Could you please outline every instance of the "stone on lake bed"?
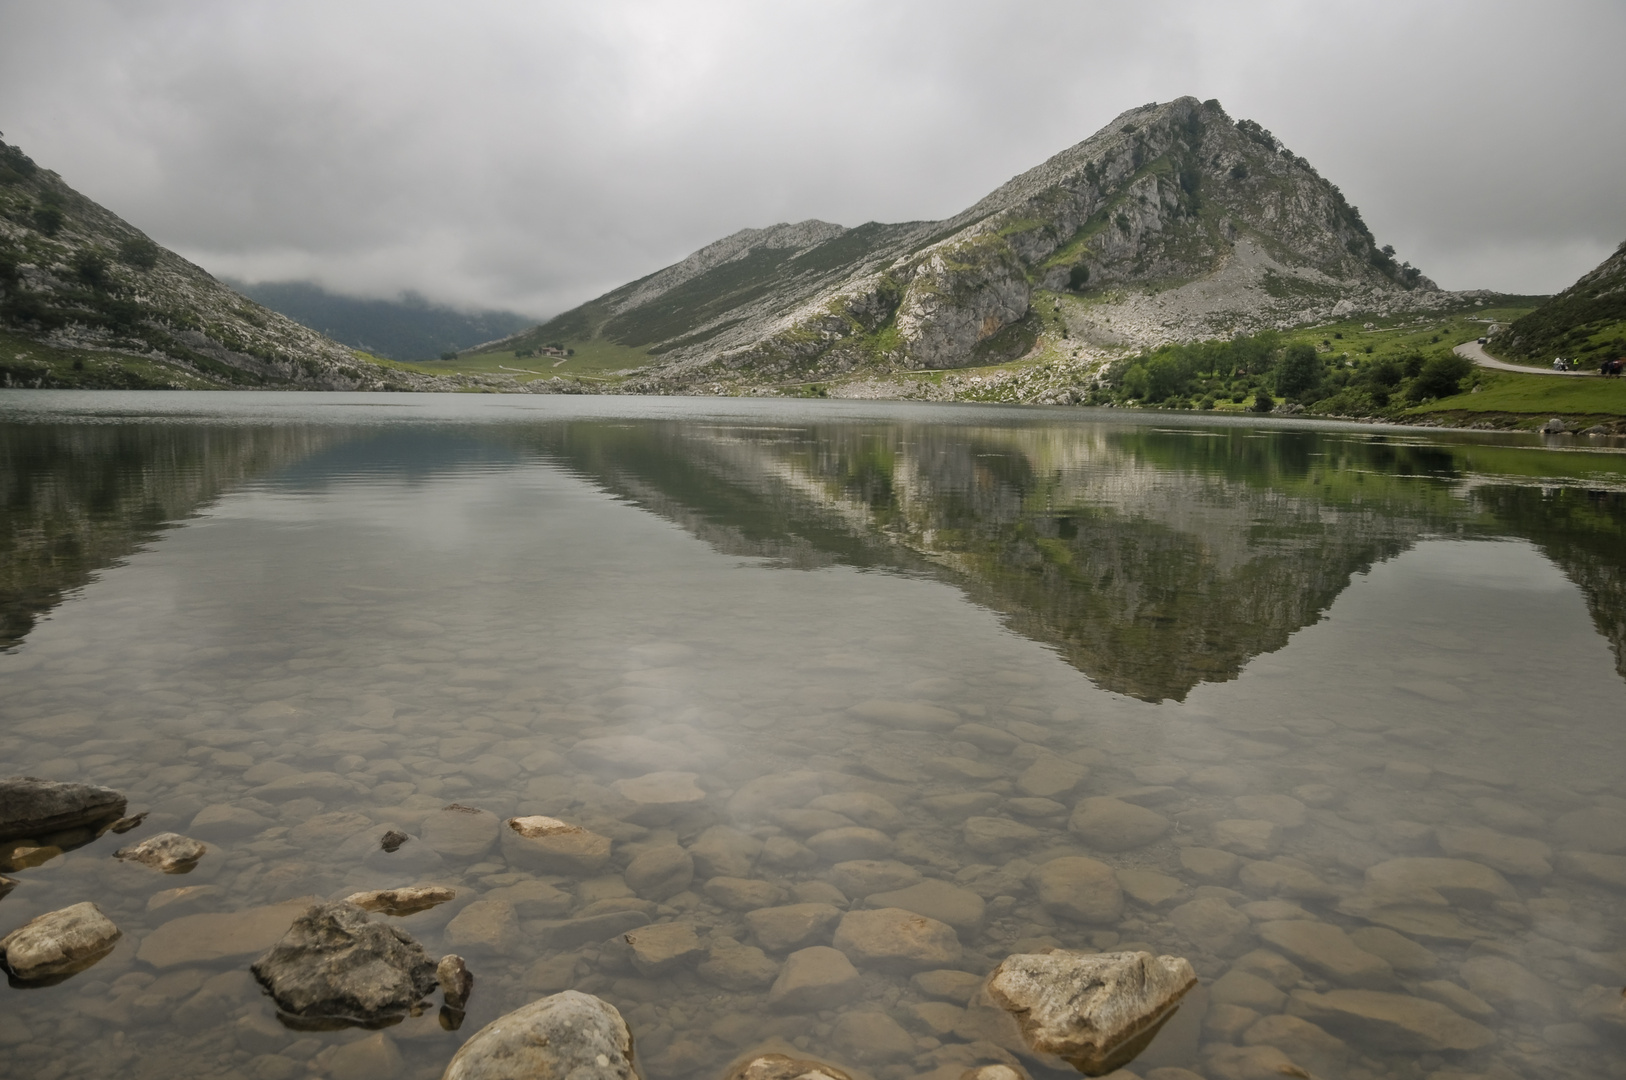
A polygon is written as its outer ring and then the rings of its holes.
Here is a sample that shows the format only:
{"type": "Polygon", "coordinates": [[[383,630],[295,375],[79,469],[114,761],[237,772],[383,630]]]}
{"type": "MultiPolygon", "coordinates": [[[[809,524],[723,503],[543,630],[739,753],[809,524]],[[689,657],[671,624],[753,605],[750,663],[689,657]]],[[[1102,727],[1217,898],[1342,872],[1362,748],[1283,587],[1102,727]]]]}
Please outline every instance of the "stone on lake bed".
{"type": "Polygon", "coordinates": [[[1391,1051],[1432,1053],[1479,1050],[1496,1042],[1496,1033],[1439,1003],[1403,994],[1361,989],[1341,989],[1322,994],[1298,989],[1291,994],[1287,1013],[1309,1020],[1359,1045],[1364,1044],[1391,1051]]]}
{"type": "Polygon", "coordinates": [[[982,984],[983,978],[968,972],[951,969],[938,969],[918,973],[911,977],[911,986],[926,996],[966,1005],[982,984]]]}
{"type": "Polygon", "coordinates": [[[511,904],[520,918],[555,918],[567,915],[574,905],[573,897],[545,881],[533,879],[489,890],[483,898],[493,900],[503,900],[511,904]]]}
{"type": "Polygon", "coordinates": [[[698,774],[691,772],[659,771],[632,778],[615,780],[610,787],[634,806],[630,819],[646,824],[659,824],[671,821],[685,812],[704,802],[707,793],[697,785],[698,774]]]}
{"type": "Polygon", "coordinates": [[[727,910],[748,911],[771,908],[784,903],[787,897],[784,889],[768,881],[756,879],[718,877],[708,880],[701,890],[706,897],[727,910]]]}
{"type": "Polygon", "coordinates": [[[1488,828],[1441,826],[1434,830],[1439,847],[1447,856],[1477,862],[1508,875],[1543,879],[1552,875],[1551,850],[1546,844],[1530,838],[1510,836],[1488,828]]]}
{"type": "Polygon", "coordinates": [[[273,945],[287,932],[293,920],[312,906],[313,898],[302,898],[273,905],[257,907],[229,913],[205,913],[181,916],[162,924],[143,938],[137,951],[138,960],[160,970],[183,965],[207,964],[218,960],[252,955],[273,945]]]}
{"type": "Polygon", "coordinates": [[[1220,897],[1205,896],[1180,905],[1170,912],[1169,919],[1180,933],[1195,946],[1221,957],[1233,956],[1243,949],[1251,932],[1250,920],[1220,897]]]}
{"type": "Polygon", "coordinates": [[[516,913],[511,905],[501,900],[482,899],[470,903],[455,915],[445,927],[445,941],[451,947],[472,953],[481,952],[491,955],[502,955],[509,951],[520,939],[520,929],[516,913]]]}
{"type": "Polygon", "coordinates": [[[1243,818],[1269,820],[1285,829],[1295,829],[1304,826],[1308,819],[1306,806],[1298,799],[1282,794],[1236,796],[1233,803],[1243,818]]]}
{"type": "Polygon", "coordinates": [[[1129,850],[1150,844],[1165,835],[1171,826],[1170,820],[1156,812],[1110,796],[1096,796],[1080,800],[1069,821],[1069,829],[1080,836],[1087,845],[1102,851],[1116,852],[1129,850]]]}
{"type": "Polygon", "coordinates": [[[695,873],[694,860],[686,850],[676,843],[655,846],[641,852],[630,861],[624,874],[627,885],[639,896],[659,902],[687,889],[693,881],[695,873]]]}
{"type": "Polygon", "coordinates": [[[876,1009],[860,1007],[844,1012],[837,1018],[830,1036],[831,1041],[839,1050],[861,1061],[875,1063],[898,1061],[911,1057],[916,1053],[915,1041],[901,1026],[886,1013],[876,1009]]]}
{"type": "Polygon", "coordinates": [[[355,796],[358,789],[355,783],[332,772],[295,772],[272,780],[253,789],[250,793],[253,797],[272,803],[287,803],[296,799],[309,798],[326,803],[347,800],[355,796]]]}
{"type": "Polygon", "coordinates": [[[1247,862],[1240,871],[1240,884],[1243,890],[1254,896],[1300,899],[1336,899],[1348,892],[1327,884],[1313,873],[1301,867],[1282,863],[1261,860],[1247,862]]]}
{"type": "Polygon", "coordinates": [[[497,840],[500,828],[500,819],[488,811],[453,803],[425,818],[420,830],[423,842],[443,857],[462,860],[474,860],[486,854],[497,840]]]}
{"type": "Polygon", "coordinates": [[[1360,988],[1379,989],[1392,987],[1396,981],[1392,966],[1381,957],[1361,949],[1342,929],[1332,924],[1302,919],[1260,923],[1256,930],[1261,939],[1299,963],[1340,984],[1360,988]]]}
{"type": "Polygon", "coordinates": [[[344,902],[354,904],[366,911],[401,917],[418,913],[454,899],[456,894],[453,889],[440,886],[417,886],[375,891],[358,892],[346,897],[344,902]]]}
{"type": "Polygon", "coordinates": [[[1205,884],[1226,885],[1235,878],[1243,860],[1236,854],[1214,848],[1193,846],[1180,848],[1179,855],[1182,868],[1205,884]]]}
{"type": "Polygon", "coordinates": [[[1553,822],[1552,831],[1562,846],[1566,848],[1604,854],[1626,853],[1626,810],[1604,806],[1597,806],[1570,812],[1562,815],[1553,822]]]}
{"type": "Polygon", "coordinates": [[[987,791],[963,791],[948,794],[928,796],[921,801],[933,817],[944,824],[959,823],[971,816],[996,807],[1003,801],[1000,795],[987,791]]]}
{"type": "Polygon", "coordinates": [[[938,879],[927,879],[903,889],[872,894],[865,899],[869,906],[901,908],[946,923],[958,932],[974,933],[980,930],[985,918],[986,904],[982,897],[971,890],[959,887],[938,879]]]}
{"type": "Polygon", "coordinates": [[[1005,818],[982,816],[968,817],[962,827],[963,840],[968,848],[980,854],[995,854],[1029,846],[1043,835],[1036,828],[1005,818]]]}
{"type": "Polygon", "coordinates": [[[1558,857],[1558,865],[1561,872],[1616,889],[1626,891],[1626,856],[1599,854],[1584,852],[1563,852],[1558,857]]]}
{"type": "Polygon", "coordinates": [[[870,859],[883,859],[893,853],[895,845],[891,838],[878,830],[860,826],[849,826],[822,831],[808,838],[805,845],[828,861],[835,862],[870,859]]]}
{"type": "Polygon", "coordinates": [[[1014,1016],[1029,1047],[1037,1053],[1059,1056],[1087,1075],[1102,1075],[1129,1063],[1145,1048],[1176,1009],[1181,998],[1198,983],[1190,964],[1185,959],[1140,952],[1089,954],[1054,949],[1048,953],[1010,955],[997,966],[986,983],[990,999],[1014,1016]]]}
{"type": "Polygon", "coordinates": [[[682,966],[698,961],[707,951],[700,941],[694,927],[689,923],[670,922],[647,925],[624,935],[625,940],[631,946],[633,966],[646,977],[652,978],[664,975],[682,966]]]}
{"type": "Polygon", "coordinates": [[[824,903],[802,903],[782,906],[761,908],[745,914],[745,922],[755,940],[768,952],[784,952],[801,948],[827,940],[840,920],[842,912],[832,905],[824,903]]]}
{"type": "Polygon", "coordinates": [[[1122,888],[1114,871],[1103,862],[1080,856],[1063,856],[1040,865],[1032,870],[1029,878],[1045,911],[1074,921],[1089,924],[1105,924],[1117,922],[1122,913],[1124,904],[1122,888]]]}
{"type": "Polygon", "coordinates": [[[899,829],[905,822],[904,815],[893,803],[881,796],[866,792],[852,791],[833,793],[819,796],[808,803],[808,808],[840,814],[863,826],[889,831],[899,829]]]}
{"type": "Polygon", "coordinates": [[[441,1080],[516,1080],[533,1077],[569,1078],[573,1080],[638,1080],[633,1063],[632,1037],[621,1015],[612,1005],[594,996],[568,990],[533,1002],[496,1019],[478,1031],[456,1052],[441,1080]]]}
{"type": "Polygon", "coordinates": [[[1227,819],[1214,822],[1211,828],[1212,839],[1215,846],[1241,855],[1258,859],[1272,855],[1281,847],[1283,828],[1275,822],[1263,819],[1227,819]]]}
{"type": "Polygon", "coordinates": [[[742,944],[726,937],[713,938],[706,960],[698,965],[697,971],[702,978],[726,989],[738,992],[764,990],[770,987],[777,977],[780,965],[771,959],[759,948],[742,944]]]}
{"type": "Polygon", "coordinates": [[[856,963],[879,968],[913,970],[948,966],[958,961],[961,955],[961,945],[953,928],[942,922],[899,908],[881,908],[872,910],[850,911],[843,915],[833,937],[833,945],[856,963]]]}
{"type": "Polygon", "coordinates": [[[168,874],[178,874],[190,872],[207,852],[207,847],[199,841],[170,832],[153,835],[139,844],[114,851],[114,857],[122,861],[136,862],[168,874]]]}
{"type": "Polygon", "coordinates": [[[813,946],[790,953],[768,995],[768,1007],[785,1012],[811,1012],[835,1007],[854,999],[862,983],[859,973],[845,954],[830,946],[813,946]]]}
{"type": "Polygon", "coordinates": [[[922,702],[873,699],[854,705],[849,711],[853,716],[899,729],[947,732],[961,725],[963,719],[959,714],[943,708],[922,702]]]}
{"type": "Polygon", "coordinates": [[[1125,894],[1138,903],[1151,907],[1160,907],[1181,896],[1186,890],[1186,884],[1178,878],[1153,870],[1141,868],[1121,868],[1115,871],[1118,881],[1125,894]]]}
{"type": "Polygon", "coordinates": [[[613,735],[587,738],[575,743],[569,755],[579,764],[595,772],[630,778],[658,771],[687,766],[695,763],[695,755],[676,746],[637,735],[613,735]]]}
{"type": "Polygon", "coordinates": [[[918,883],[924,878],[920,871],[904,863],[892,860],[853,860],[834,864],[828,875],[829,881],[847,897],[861,899],[877,892],[899,889],[918,883]]]}
{"type": "Polygon", "coordinates": [[[1071,793],[1090,774],[1087,766],[1058,757],[1045,757],[1035,761],[1018,776],[1016,783],[1019,790],[1026,796],[1052,799],[1071,793]]]}
{"type": "Polygon", "coordinates": [[[0,777],[0,840],[41,837],[70,829],[95,826],[115,820],[124,814],[127,805],[125,795],[109,788],[83,783],[54,781],[28,776],[0,777]]]}
{"type": "Polygon", "coordinates": [[[1456,904],[1486,908],[1498,901],[1518,899],[1518,893],[1497,871],[1480,863],[1461,859],[1414,857],[1388,860],[1368,868],[1365,873],[1367,895],[1387,905],[1407,903],[1444,906],[1456,904]]]}
{"type": "Polygon", "coordinates": [[[500,832],[503,853],[512,864],[528,866],[541,871],[569,874],[592,874],[603,868],[610,859],[611,842],[608,838],[555,818],[536,815],[510,818],[500,832]]]}
{"type": "Polygon", "coordinates": [[[794,1058],[778,1053],[752,1055],[734,1065],[727,1072],[723,1080],[852,1080],[848,1073],[826,1063],[804,1059],[794,1058]]]}
{"type": "Polygon", "coordinates": [[[274,825],[273,821],[250,809],[227,804],[216,804],[205,807],[196,813],[188,827],[188,832],[204,839],[217,841],[243,838],[254,835],[274,825]]]}
{"type": "Polygon", "coordinates": [[[307,1020],[330,1019],[367,1023],[404,1015],[436,987],[435,965],[411,935],[391,925],[372,922],[361,908],[344,902],[313,905],[295,920],[280,940],[250,967],[253,974],[284,1013],[307,1020]]]}
{"type": "Polygon", "coordinates": [[[702,878],[721,877],[750,877],[756,859],[763,851],[763,841],[728,825],[715,825],[702,832],[688,850],[695,863],[696,874],[702,878]]]}
{"type": "Polygon", "coordinates": [[[0,961],[11,975],[20,982],[34,982],[68,976],[89,968],[108,954],[123,934],[92,902],[83,902],[38,916],[0,939],[0,961]]]}

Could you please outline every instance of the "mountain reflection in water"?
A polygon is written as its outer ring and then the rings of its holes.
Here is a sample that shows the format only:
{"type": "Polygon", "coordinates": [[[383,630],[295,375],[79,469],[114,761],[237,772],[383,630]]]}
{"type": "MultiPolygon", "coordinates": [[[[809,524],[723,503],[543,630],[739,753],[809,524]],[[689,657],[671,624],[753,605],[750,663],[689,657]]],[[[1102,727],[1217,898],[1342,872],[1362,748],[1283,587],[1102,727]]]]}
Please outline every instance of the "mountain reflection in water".
{"type": "Polygon", "coordinates": [[[1418,440],[1342,430],[1164,429],[1141,425],[1034,422],[975,426],[925,423],[824,423],[799,426],[653,421],[567,420],[530,425],[488,424],[379,440],[378,429],[323,425],[51,424],[0,426],[0,649],[13,646],[62,598],[187,516],[251,478],[272,475],[320,452],[380,458],[422,475],[450,465],[434,444],[477,446],[503,460],[540,456],[681,527],[720,551],[801,569],[837,565],[938,577],[1004,617],[1011,629],[1051,646],[1101,687],[1145,701],[1182,700],[1198,684],[1233,679],[1253,657],[1280,649],[1295,631],[1318,620],[1356,574],[1432,535],[1528,538],[1582,590],[1593,618],[1626,676],[1626,494],[1550,477],[1559,455],[1531,448],[1418,440]]]}

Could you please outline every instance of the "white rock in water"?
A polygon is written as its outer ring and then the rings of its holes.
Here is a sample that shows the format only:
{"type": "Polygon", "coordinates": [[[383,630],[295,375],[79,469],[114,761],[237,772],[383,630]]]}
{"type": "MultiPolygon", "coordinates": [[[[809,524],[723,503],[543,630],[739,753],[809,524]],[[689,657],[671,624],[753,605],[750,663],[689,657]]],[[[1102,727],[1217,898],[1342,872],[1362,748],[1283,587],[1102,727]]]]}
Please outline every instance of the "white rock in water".
{"type": "Polygon", "coordinates": [[[186,873],[193,869],[207,851],[206,844],[168,831],[151,837],[136,845],[116,850],[113,857],[126,861],[134,861],[166,873],[186,873]]]}
{"type": "Polygon", "coordinates": [[[730,1068],[726,1074],[724,1080],[852,1080],[847,1073],[828,1064],[811,1060],[792,1058],[782,1054],[772,1053],[751,1056],[730,1068]]]}
{"type": "Polygon", "coordinates": [[[1174,1012],[1181,998],[1198,983],[1195,973],[1186,959],[1140,952],[1092,954],[1055,950],[1041,954],[1018,954],[1005,958],[990,976],[986,987],[991,998],[1016,1018],[1026,1042],[1035,1052],[1059,1056],[1087,1075],[1101,1075],[1123,1066],[1140,1053],[1174,1012]]]}
{"type": "Polygon", "coordinates": [[[39,916],[0,939],[0,961],[18,980],[26,982],[73,974],[88,968],[107,955],[121,936],[121,932],[93,903],[85,902],[39,916]]]}
{"type": "Polygon", "coordinates": [[[503,854],[512,862],[530,865],[545,872],[572,873],[593,873],[600,869],[610,860],[611,842],[608,838],[555,818],[538,815],[510,818],[501,834],[503,854]]]}
{"type": "Polygon", "coordinates": [[[516,1080],[527,1077],[553,1077],[574,1080],[635,1080],[631,1034],[616,1008],[596,997],[574,991],[565,991],[528,1004],[489,1023],[468,1040],[449,1063],[441,1080],[516,1080]]]}
{"type": "Polygon", "coordinates": [[[440,886],[420,886],[394,889],[357,892],[347,897],[344,902],[356,905],[367,911],[402,917],[418,913],[454,899],[456,894],[453,889],[440,886]]]}

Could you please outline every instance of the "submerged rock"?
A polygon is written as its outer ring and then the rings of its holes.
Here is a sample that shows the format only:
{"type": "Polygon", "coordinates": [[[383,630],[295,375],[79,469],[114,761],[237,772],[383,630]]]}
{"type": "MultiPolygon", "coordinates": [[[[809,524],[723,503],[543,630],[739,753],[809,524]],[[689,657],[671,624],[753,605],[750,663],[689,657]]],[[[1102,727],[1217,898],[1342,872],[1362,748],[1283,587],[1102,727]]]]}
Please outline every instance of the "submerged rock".
{"type": "Polygon", "coordinates": [[[1361,1044],[1402,1052],[1472,1051],[1491,1045],[1497,1038],[1491,1030],[1436,1002],[1402,994],[1360,989],[1337,990],[1322,994],[1301,990],[1293,991],[1287,1011],[1361,1044]]]}
{"type": "Polygon", "coordinates": [[[727,1071],[723,1080],[851,1080],[849,1074],[828,1064],[812,1060],[792,1058],[786,1055],[774,1053],[751,1056],[737,1063],[727,1071]]]}
{"type": "Polygon", "coordinates": [[[881,908],[872,910],[850,911],[843,915],[833,937],[833,945],[856,963],[877,967],[911,970],[945,967],[956,963],[961,955],[961,945],[953,928],[944,923],[901,908],[881,908]]]}
{"type": "Polygon", "coordinates": [[[687,923],[670,922],[649,925],[623,935],[631,949],[632,963],[641,974],[651,978],[666,974],[686,964],[697,961],[707,952],[699,940],[693,926],[687,923]]]}
{"type": "Polygon", "coordinates": [[[354,893],[345,899],[345,903],[353,904],[367,911],[402,917],[424,911],[454,899],[456,894],[453,889],[439,886],[419,886],[384,890],[378,890],[354,893]]]}
{"type": "MultiPolygon", "coordinates": [[[[497,839],[501,821],[489,811],[454,803],[430,815],[423,822],[421,833],[424,843],[442,856],[453,859],[477,859],[489,851],[497,839]]],[[[381,845],[386,850],[391,850],[382,840],[381,845]]]]}
{"type": "Polygon", "coordinates": [[[85,902],[39,916],[0,939],[0,963],[19,982],[33,982],[71,975],[92,966],[110,952],[122,934],[93,903],[85,902]]]}
{"type": "Polygon", "coordinates": [[[596,997],[575,991],[565,991],[528,1004],[491,1022],[470,1038],[450,1061],[441,1080],[516,1080],[539,1077],[579,1080],[636,1080],[631,1034],[616,1008],[596,997]]]}
{"type": "Polygon", "coordinates": [[[52,781],[30,776],[0,777],[0,840],[29,837],[36,838],[73,828],[97,826],[117,819],[124,813],[127,804],[125,796],[109,788],[81,783],[52,781]]]}
{"type": "Polygon", "coordinates": [[[253,964],[250,970],[286,1014],[305,1019],[330,1018],[366,1023],[404,1014],[418,1004],[436,985],[435,965],[412,936],[395,927],[370,921],[366,912],[355,905],[341,902],[314,905],[295,920],[283,938],[253,964]]]}
{"type": "Polygon", "coordinates": [[[122,848],[114,852],[114,857],[124,861],[137,862],[169,874],[189,873],[208,850],[205,844],[195,840],[169,831],[151,837],[134,846],[122,848]]]}
{"type": "Polygon", "coordinates": [[[1029,1047],[1038,1053],[1058,1055],[1086,1075],[1101,1075],[1125,1065],[1143,1051],[1178,1006],[1180,999],[1197,984],[1197,977],[1186,959],[1140,952],[1092,954],[1055,950],[1041,954],[1019,954],[1005,958],[989,977],[986,990],[994,1002],[1014,1016],[1029,1047]]]}
{"type": "Polygon", "coordinates": [[[654,825],[670,822],[704,802],[707,793],[697,785],[698,774],[692,772],[659,771],[632,778],[615,780],[610,787],[634,806],[627,818],[640,823],[654,825]]]}
{"type": "Polygon", "coordinates": [[[785,1012],[808,1012],[833,1008],[852,999],[861,986],[861,977],[845,954],[831,946],[811,946],[790,954],[773,985],[767,999],[770,1007],[785,1012]]]}
{"type": "Polygon", "coordinates": [[[1155,812],[1110,796],[1088,797],[1080,801],[1069,821],[1069,829],[1080,836],[1089,847],[1108,852],[1125,851],[1144,846],[1161,838],[1171,827],[1170,820],[1155,812]]]}
{"type": "Polygon", "coordinates": [[[573,874],[592,874],[608,863],[611,850],[610,839],[573,824],[551,817],[536,815],[510,818],[501,832],[502,851],[511,863],[531,866],[540,871],[573,874]]]}

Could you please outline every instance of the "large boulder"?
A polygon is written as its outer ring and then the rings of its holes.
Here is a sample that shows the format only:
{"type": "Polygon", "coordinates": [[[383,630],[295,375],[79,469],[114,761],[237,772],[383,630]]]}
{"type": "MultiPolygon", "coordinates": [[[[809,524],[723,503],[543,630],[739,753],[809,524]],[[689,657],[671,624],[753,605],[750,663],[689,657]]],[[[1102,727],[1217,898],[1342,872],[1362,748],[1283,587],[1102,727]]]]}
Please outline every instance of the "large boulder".
{"type": "Polygon", "coordinates": [[[38,838],[61,831],[110,823],[123,815],[127,804],[124,795],[109,788],[81,783],[52,781],[28,776],[0,777],[0,840],[19,838],[38,838]]]}
{"type": "Polygon", "coordinates": [[[1028,1045],[1036,1053],[1058,1055],[1086,1075],[1098,1076],[1122,1067],[1142,1052],[1174,1012],[1181,998],[1198,983],[1190,963],[1182,958],[1139,952],[1088,954],[1054,949],[1046,953],[1009,955],[991,974],[986,985],[991,1000],[1014,1016],[1028,1045]]]}
{"type": "Polygon", "coordinates": [[[251,971],[285,1013],[303,1019],[333,1019],[367,1023],[397,1017],[412,1009],[437,986],[435,963],[410,935],[396,927],[370,921],[367,912],[352,903],[338,902],[314,905],[296,919],[283,937],[252,965],[251,971]]]}
{"type": "Polygon", "coordinates": [[[530,1003],[491,1022],[470,1038],[450,1061],[441,1080],[524,1080],[542,1078],[581,1080],[638,1080],[633,1063],[632,1036],[616,1008],[594,996],[569,990],[530,1003]]]}
{"type": "Polygon", "coordinates": [[[122,934],[93,903],[84,902],[39,916],[0,939],[0,963],[19,982],[36,982],[69,976],[93,965],[108,954],[122,934]]]}

